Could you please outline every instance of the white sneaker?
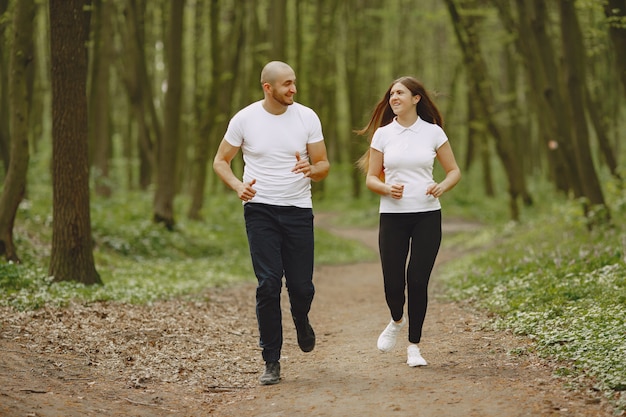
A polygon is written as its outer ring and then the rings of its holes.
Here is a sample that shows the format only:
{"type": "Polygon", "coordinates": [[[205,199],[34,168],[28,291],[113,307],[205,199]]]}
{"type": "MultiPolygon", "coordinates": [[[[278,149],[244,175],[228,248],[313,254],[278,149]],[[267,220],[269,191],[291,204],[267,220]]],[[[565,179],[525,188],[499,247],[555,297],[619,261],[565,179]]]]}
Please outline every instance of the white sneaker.
{"type": "Polygon", "coordinates": [[[407,347],[407,364],[411,367],[421,366],[425,366],[428,364],[425,360],[421,355],[420,350],[417,345],[412,344],[407,347]]]}
{"type": "Polygon", "coordinates": [[[401,322],[397,323],[392,319],[381,334],[378,339],[377,344],[378,349],[382,352],[386,352],[390,350],[395,346],[398,334],[401,329],[405,326],[407,321],[405,317],[403,317],[401,322]]]}

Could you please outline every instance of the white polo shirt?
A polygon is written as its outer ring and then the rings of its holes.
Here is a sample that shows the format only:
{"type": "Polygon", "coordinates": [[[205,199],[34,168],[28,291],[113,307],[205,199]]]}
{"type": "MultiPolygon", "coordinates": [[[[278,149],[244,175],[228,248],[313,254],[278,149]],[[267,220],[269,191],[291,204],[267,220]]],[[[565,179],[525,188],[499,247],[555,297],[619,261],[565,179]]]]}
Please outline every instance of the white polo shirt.
{"type": "Polygon", "coordinates": [[[285,113],[278,115],[271,114],[264,109],[260,100],[242,109],[234,115],[230,122],[224,137],[227,142],[236,147],[241,147],[244,161],[243,181],[248,182],[255,179],[253,187],[256,191],[256,196],[249,202],[286,206],[293,206],[312,209],[310,178],[291,172],[296,163],[296,152],[299,152],[302,159],[308,159],[307,144],[323,141],[321,122],[313,110],[298,103],[289,104],[285,113]]]}
{"type": "Polygon", "coordinates": [[[403,197],[398,200],[388,196],[381,196],[379,209],[380,213],[403,213],[433,211],[441,208],[439,200],[431,195],[426,195],[426,188],[435,182],[433,178],[433,166],[437,151],[448,139],[444,131],[440,126],[425,121],[419,118],[412,126],[405,128],[394,119],[391,123],[376,130],[372,139],[371,148],[380,151],[383,155],[383,164],[386,184],[400,184],[404,185],[403,197]]]}

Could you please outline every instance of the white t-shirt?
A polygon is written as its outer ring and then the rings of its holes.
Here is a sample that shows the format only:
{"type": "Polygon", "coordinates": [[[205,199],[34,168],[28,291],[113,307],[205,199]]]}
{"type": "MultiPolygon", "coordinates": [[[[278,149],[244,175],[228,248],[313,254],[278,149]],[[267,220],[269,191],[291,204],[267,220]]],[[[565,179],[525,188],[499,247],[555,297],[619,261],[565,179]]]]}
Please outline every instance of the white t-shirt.
{"type": "Polygon", "coordinates": [[[312,209],[310,178],[291,172],[297,162],[295,154],[299,151],[301,159],[308,159],[307,144],[323,141],[321,122],[313,110],[298,103],[289,104],[285,113],[278,115],[271,114],[264,109],[260,100],[242,109],[234,115],[229,123],[224,139],[233,146],[241,148],[244,161],[243,181],[248,182],[255,179],[253,187],[256,191],[256,196],[249,202],[286,206],[293,206],[312,209]]]}
{"type": "Polygon", "coordinates": [[[389,124],[375,130],[370,147],[383,153],[383,165],[386,184],[404,184],[403,196],[400,200],[387,196],[381,196],[379,213],[407,213],[433,211],[441,208],[439,200],[431,195],[426,195],[426,188],[435,182],[433,178],[433,166],[437,151],[448,139],[442,128],[438,125],[429,123],[418,117],[417,121],[411,126],[406,128],[399,124],[395,119],[389,124]]]}

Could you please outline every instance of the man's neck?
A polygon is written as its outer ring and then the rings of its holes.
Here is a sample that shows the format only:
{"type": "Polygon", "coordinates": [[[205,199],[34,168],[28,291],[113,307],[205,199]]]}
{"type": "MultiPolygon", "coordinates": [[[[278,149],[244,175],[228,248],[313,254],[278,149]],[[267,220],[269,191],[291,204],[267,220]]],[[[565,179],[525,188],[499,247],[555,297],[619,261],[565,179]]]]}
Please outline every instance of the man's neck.
{"type": "Polygon", "coordinates": [[[287,109],[287,106],[277,103],[272,102],[266,99],[265,98],[262,102],[262,104],[263,108],[269,113],[275,115],[279,115],[285,113],[287,109]]]}

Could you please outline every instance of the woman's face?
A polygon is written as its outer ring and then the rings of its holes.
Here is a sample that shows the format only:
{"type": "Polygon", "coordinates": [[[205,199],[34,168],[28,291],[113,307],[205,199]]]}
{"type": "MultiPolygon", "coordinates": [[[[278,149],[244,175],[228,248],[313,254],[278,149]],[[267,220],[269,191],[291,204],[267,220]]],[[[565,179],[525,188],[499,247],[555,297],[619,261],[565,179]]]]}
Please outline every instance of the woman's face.
{"type": "Polygon", "coordinates": [[[413,96],[411,92],[403,83],[398,82],[392,86],[390,91],[389,104],[392,110],[396,116],[401,116],[405,114],[410,114],[409,112],[416,114],[415,108],[421,97],[417,95],[413,96]]]}

